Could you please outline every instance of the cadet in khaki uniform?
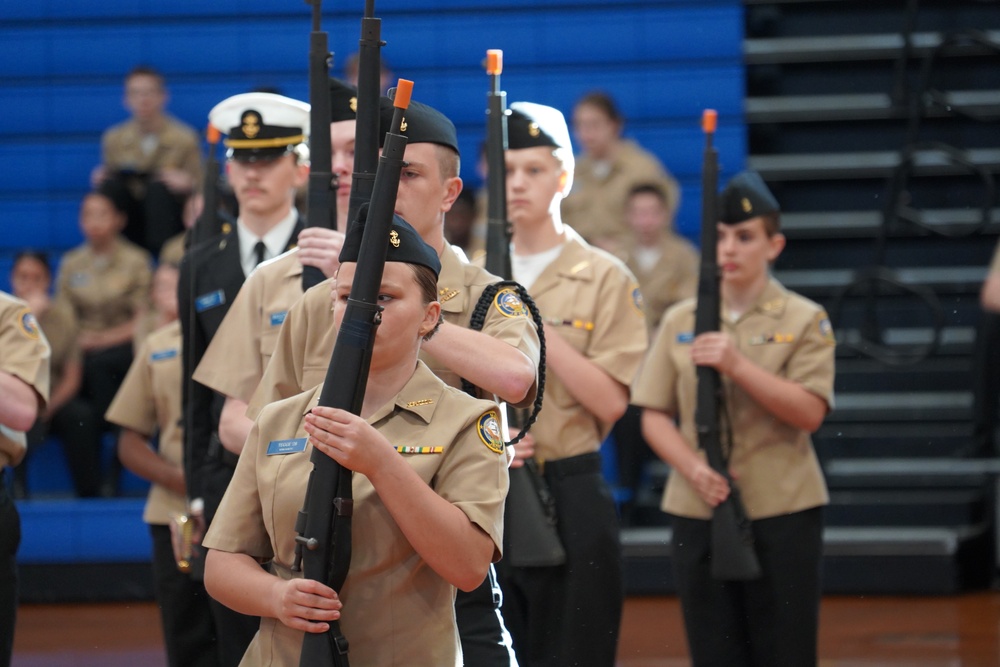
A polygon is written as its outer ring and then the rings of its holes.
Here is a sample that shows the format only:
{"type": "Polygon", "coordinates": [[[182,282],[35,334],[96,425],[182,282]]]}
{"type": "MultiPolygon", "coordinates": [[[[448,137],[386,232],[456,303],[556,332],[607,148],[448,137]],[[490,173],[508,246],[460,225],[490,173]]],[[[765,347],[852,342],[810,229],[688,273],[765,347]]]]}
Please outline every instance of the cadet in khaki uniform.
{"type": "Polygon", "coordinates": [[[676,206],[680,201],[680,189],[676,181],[665,169],[657,157],[622,135],[625,120],[613,99],[603,92],[594,92],[586,95],[576,103],[573,113],[574,136],[584,150],[576,163],[573,188],[562,202],[562,219],[590,242],[604,249],[617,253],[631,234],[625,220],[625,207],[629,192],[638,183],[657,182],[669,195],[669,199],[676,206]]]}
{"type": "MultiPolygon", "coordinates": [[[[49,368],[50,350],[46,340],[26,303],[0,290],[0,473],[7,465],[16,466],[24,456],[26,448],[25,431],[29,430],[49,398],[49,368]]],[[[0,475],[0,667],[9,667],[11,657],[18,600],[17,585],[16,553],[20,542],[20,519],[15,505],[6,487],[5,475],[0,475]]]]}
{"type": "MultiPolygon", "coordinates": [[[[501,556],[503,500],[507,489],[507,469],[496,406],[448,387],[416,359],[421,342],[439,326],[440,309],[433,286],[440,266],[436,253],[397,215],[392,227],[397,239],[389,245],[379,302],[385,307],[376,337],[361,416],[317,405],[320,387],[265,407],[254,426],[215,521],[203,543],[209,548],[205,581],[213,596],[243,612],[263,616],[261,627],[241,665],[297,666],[304,631],[325,632],[330,620],[338,619],[350,645],[350,661],[359,665],[461,665],[462,656],[454,612],[455,588],[474,590],[486,576],[488,564],[501,556]],[[355,472],[351,569],[340,592],[292,573],[296,516],[303,505],[313,446],[355,472]],[[270,573],[262,571],[257,563],[270,560],[270,573]]],[[[336,286],[335,326],[339,326],[354,275],[363,225],[354,224],[346,239],[336,286]]]]}
{"type": "MultiPolygon", "coordinates": [[[[224,397],[191,378],[244,281],[257,265],[290,249],[303,226],[294,205],[296,191],[306,185],[308,177],[306,138],[310,106],[297,100],[269,93],[246,93],[226,98],[209,112],[210,123],[228,136],[224,141],[228,149],[226,167],[230,184],[239,203],[239,217],[230,231],[189,248],[181,265],[178,294],[183,344],[183,404],[185,408],[185,481],[190,502],[201,499],[205,513],[191,512],[199,525],[210,523],[235,468],[236,458],[222,447],[217,434],[224,397]]],[[[239,615],[220,604],[212,604],[224,667],[236,665],[259,626],[259,620],[239,615]]],[[[204,561],[196,558],[195,571],[204,561]]]]}
{"type": "Polygon", "coordinates": [[[138,66],[125,76],[124,105],[131,114],[131,118],[106,130],[101,137],[102,164],[95,168],[91,176],[92,186],[97,187],[103,182],[109,184],[127,203],[129,223],[125,231],[127,237],[154,255],[158,254],[165,240],[182,230],[182,210],[184,198],[200,186],[202,169],[199,137],[194,130],[165,111],[168,95],[163,77],[157,70],[138,66]]]}
{"type": "Polygon", "coordinates": [[[810,438],[833,405],[834,358],[835,344],[829,320],[820,306],[787,290],[769,276],[769,266],[785,246],[779,230],[779,206],[758,174],[744,171],[730,182],[720,197],[718,260],[721,270],[722,331],[693,336],[696,302],[684,301],[667,312],[633,388],[633,403],[643,407],[643,432],[652,449],[672,467],[661,509],[673,516],[673,560],[693,665],[774,666],[815,664],[819,605],[822,538],[822,506],[829,502],[826,487],[810,438]],[[731,441],[726,446],[730,467],[753,525],[755,549],[763,571],[762,579],[747,582],[712,579],[709,548],[711,510],[730,494],[726,479],[710,468],[697,445],[695,413],[698,364],[713,367],[721,373],[731,441]]]}
{"type": "Polygon", "coordinates": [[[247,407],[273,351],[278,332],[290,306],[302,296],[303,265],[316,266],[329,278],[335,274],[347,224],[355,142],[357,90],[335,79],[330,79],[332,173],[337,176],[337,230],[319,226],[307,227],[300,232],[297,247],[258,266],[243,285],[196,369],[194,377],[196,381],[226,396],[219,423],[219,438],[225,449],[238,454],[242,448],[253,422],[246,415],[247,407]]]}
{"type": "Polygon", "coordinates": [[[134,332],[141,316],[149,307],[149,292],[152,276],[152,260],[150,254],[119,235],[125,224],[125,215],[109,191],[99,190],[85,195],[80,209],[80,227],[87,242],[63,256],[57,282],[56,300],[66,304],[72,309],[79,326],[78,340],[84,355],[84,373],[82,395],[92,403],[97,414],[103,415],[114,396],[132,361],[134,332]]]}
{"type": "MultiPolygon", "coordinates": [[[[667,307],[696,294],[699,260],[698,252],[690,242],[673,232],[673,217],[678,204],[661,184],[653,182],[636,185],[629,194],[626,206],[626,222],[632,233],[623,243],[619,255],[637,278],[643,297],[648,328],[651,337],[667,307]]],[[[618,459],[618,485],[636,492],[645,466],[654,456],[642,437],[639,409],[631,405],[612,431],[618,459]]],[[[631,504],[627,503],[622,508],[623,520],[628,520],[631,504]]]]}
{"type": "Polygon", "coordinates": [[[101,433],[103,420],[90,403],[79,395],[83,374],[83,360],[77,337],[77,323],[68,303],[51,300],[48,295],[52,280],[48,256],[32,251],[22,251],[16,255],[11,274],[11,283],[15,296],[27,302],[50,346],[50,399],[32,429],[27,433],[28,451],[25,459],[15,470],[15,491],[26,497],[30,491],[27,487],[27,469],[32,450],[43,443],[49,433],[58,436],[71,473],[76,493],[81,497],[98,496],[101,482],[101,433]]]}
{"type": "MultiPolygon", "coordinates": [[[[426,243],[438,252],[441,266],[438,282],[438,296],[444,319],[440,332],[422,346],[420,358],[449,385],[459,388],[463,377],[481,389],[483,398],[497,397],[519,406],[530,406],[535,399],[539,341],[533,322],[521,312],[489,308],[481,332],[469,329],[470,318],[484,289],[500,279],[467,262],[462,251],[444,242],[443,218],[461,189],[457,137],[454,125],[443,114],[424,104],[412,101],[405,114],[407,143],[395,210],[412,224],[426,243]]],[[[291,308],[281,328],[273,355],[247,413],[255,417],[264,405],[316,385],[324,380],[336,334],[332,322],[330,280],[308,290],[300,301],[291,308]]],[[[499,591],[495,591],[492,570],[488,579],[473,593],[458,592],[456,610],[464,654],[468,663],[486,667],[511,665],[510,640],[499,612],[499,591]]],[[[392,103],[383,98],[381,109],[382,130],[387,130],[391,121],[392,103]]]]}
{"type": "Polygon", "coordinates": [[[176,266],[162,265],[157,269],[158,282],[172,283],[173,290],[162,290],[156,301],[157,311],[169,322],[148,335],[139,347],[134,361],[106,415],[108,421],[122,427],[118,444],[118,455],[124,466],[142,478],[152,482],[142,519],[149,524],[153,547],[152,560],[156,597],[159,608],[168,662],[171,667],[214,667],[220,664],[216,651],[215,633],[208,596],[202,583],[179,571],[172,546],[170,526],[173,517],[185,514],[187,509],[184,480],[181,393],[181,331],[177,316],[177,290],[178,270],[176,266]],[[150,443],[155,435],[158,441],[155,450],[150,443]]]}
{"type": "MultiPolygon", "coordinates": [[[[619,259],[590,245],[561,221],[558,204],[573,181],[573,158],[568,129],[561,113],[552,107],[523,102],[511,104],[506,158],[508,214],[513,224],[513,277],[530,291],[545,322],[547,376],[543,408],[527,437],[516,446],[518,459],[534,456],[542,465],[556,505],[559,534],[566,552],[566,564],[552,567],[517,567],[501,562],[498,566],[507,617],[521,665],[613,665],[615,658],[623,595],[622,568],[617,511],[601,471],[600,444],[629,402],[629,386],[648,344],[640,292],[634,277],[619,259]]],[[[506,531],[518,531],[518,524],[507,522],[506,531]]]]}

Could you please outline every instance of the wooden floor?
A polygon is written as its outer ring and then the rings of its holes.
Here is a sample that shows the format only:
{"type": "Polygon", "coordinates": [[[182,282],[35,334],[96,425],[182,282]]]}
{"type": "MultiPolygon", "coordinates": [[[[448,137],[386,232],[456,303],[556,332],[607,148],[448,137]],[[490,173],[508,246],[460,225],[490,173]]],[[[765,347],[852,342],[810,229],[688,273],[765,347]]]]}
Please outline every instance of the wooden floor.
{"type": "MultiPolygon", "coordinates": [[[[826,667],[995,667],[1000,666],[1000,592],[985,592],[946,597],[830,597],[823,599],[820,639],[820,666],[826,667]]],[[[28,605],[20,608],[12,667],[165,667],[156,607],[149,603],[83,605],[28,605]]],[[[676,667],[688,664],[678,603],[675,597],[629,598],[626,603],[617,667],[676,667]]]]}

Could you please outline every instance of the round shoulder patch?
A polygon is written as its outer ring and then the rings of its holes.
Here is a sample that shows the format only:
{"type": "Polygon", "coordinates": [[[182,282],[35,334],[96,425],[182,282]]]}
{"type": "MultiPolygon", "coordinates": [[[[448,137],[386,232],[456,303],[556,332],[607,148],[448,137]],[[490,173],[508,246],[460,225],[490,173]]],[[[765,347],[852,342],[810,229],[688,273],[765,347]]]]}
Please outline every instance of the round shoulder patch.
{"type": "Polygon", "coordinates": [[[633,306],[639,314],[645,316],[644,301],[640,288],[638,284],[633,284],[631,292],[631,301],[633,306]]]}
{"type": "Polygon", "coordinates": [[[836,344],[836,340],[831,323],[828,317],[824,315],[819,321],[818,325],[819,331],[823,339],[827,344],[834,345],[836,344]]]}
{"type": "Polygon", "coordinates": [[[510,318],[527,316],[527,311],[516,289],[512,287],[504,287],[498,291],[494,299],[494,305],[499,312],[506,317],[510,318]]]}
{"type": "Polygon", "coordinates": [[[20,330],[25,336],[33,340],[38,340],[40,337],[40,329],[34,315],[28,308],[24,308],[18,315],[18,322],[20,330]]]}
{"type": "Polygon", "coordinates": [[[477,425],[478,434],[484,444],[492,451],[498,454],[504,453],[505,448],[502,436],[501,426],[498,412],[495,410],[490,410],[482,415],[479,419],[477,425]]]}

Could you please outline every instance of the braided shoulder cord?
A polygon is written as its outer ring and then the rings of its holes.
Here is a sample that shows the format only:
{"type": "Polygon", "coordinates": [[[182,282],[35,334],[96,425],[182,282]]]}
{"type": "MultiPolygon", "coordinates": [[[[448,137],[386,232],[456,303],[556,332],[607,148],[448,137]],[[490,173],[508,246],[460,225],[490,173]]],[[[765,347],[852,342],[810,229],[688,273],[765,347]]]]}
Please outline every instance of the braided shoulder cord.
{"type": "MultiPolygon", "coordinates": [[[[475,331],[481,331],[487,314],[498,292],[504,288],[513,288],[527,308],[535,324],[540,344],[537,393],[529,415],[522,425],[519,433],[506,444],[508,446],[516,444],[525,436],[536,419],[541,409],[545,385],[545,363],[546,349],[542,317],[536,304],[522,285],[514,280],[496,282],[488,286],[483,292],[470,318],[469,328],[475,331]]],[[[475,385],[463,378],[462,383],[462,390],[474,396],[477,390],[475,385]]]]}

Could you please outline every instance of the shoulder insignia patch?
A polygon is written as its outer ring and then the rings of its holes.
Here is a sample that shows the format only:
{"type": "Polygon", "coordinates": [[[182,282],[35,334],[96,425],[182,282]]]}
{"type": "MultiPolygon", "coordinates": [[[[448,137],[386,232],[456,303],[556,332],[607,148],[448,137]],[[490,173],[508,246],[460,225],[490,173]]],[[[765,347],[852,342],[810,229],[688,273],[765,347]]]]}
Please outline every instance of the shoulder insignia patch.
{"type": "Polygon", "coordinates": [[[18,323],[21,331],[28,339],[37,340],[40,338],[40,329],[36,319],[32,312],[27,308],[23,308],[18,315],[18,323]]]}
{"type": "Polygon", "coordinates": [[[832,327],[832,325],[828,317],[825,314],[819,321],[818,325],[820,333],[825,343],[832,345],[836,345],[836,339],[832,327]]]}
{"type": "Polygon", "coordinates": [[[498,291],[494,299],[494,305],[501,314],[508,318],[523,317],[527,315],[527,311],[516,289],[511,287],[504,287],[498,291]]]}
{"type": "Polygon", "coordinates": [[[500,423],[499,415],[496,410],[490,410],[482,415],[479,419],[477,425],[478,434],[484,444],[492,451],[498,454],[503,454],[505,450],[500,423]]]}
{"type": "Polygon", "coordinates": [[[640,288],[638,284],[633,284],[631,291],[631,301],[632,305],[639,314],[645,317],[644,302],[640,288]]]}

